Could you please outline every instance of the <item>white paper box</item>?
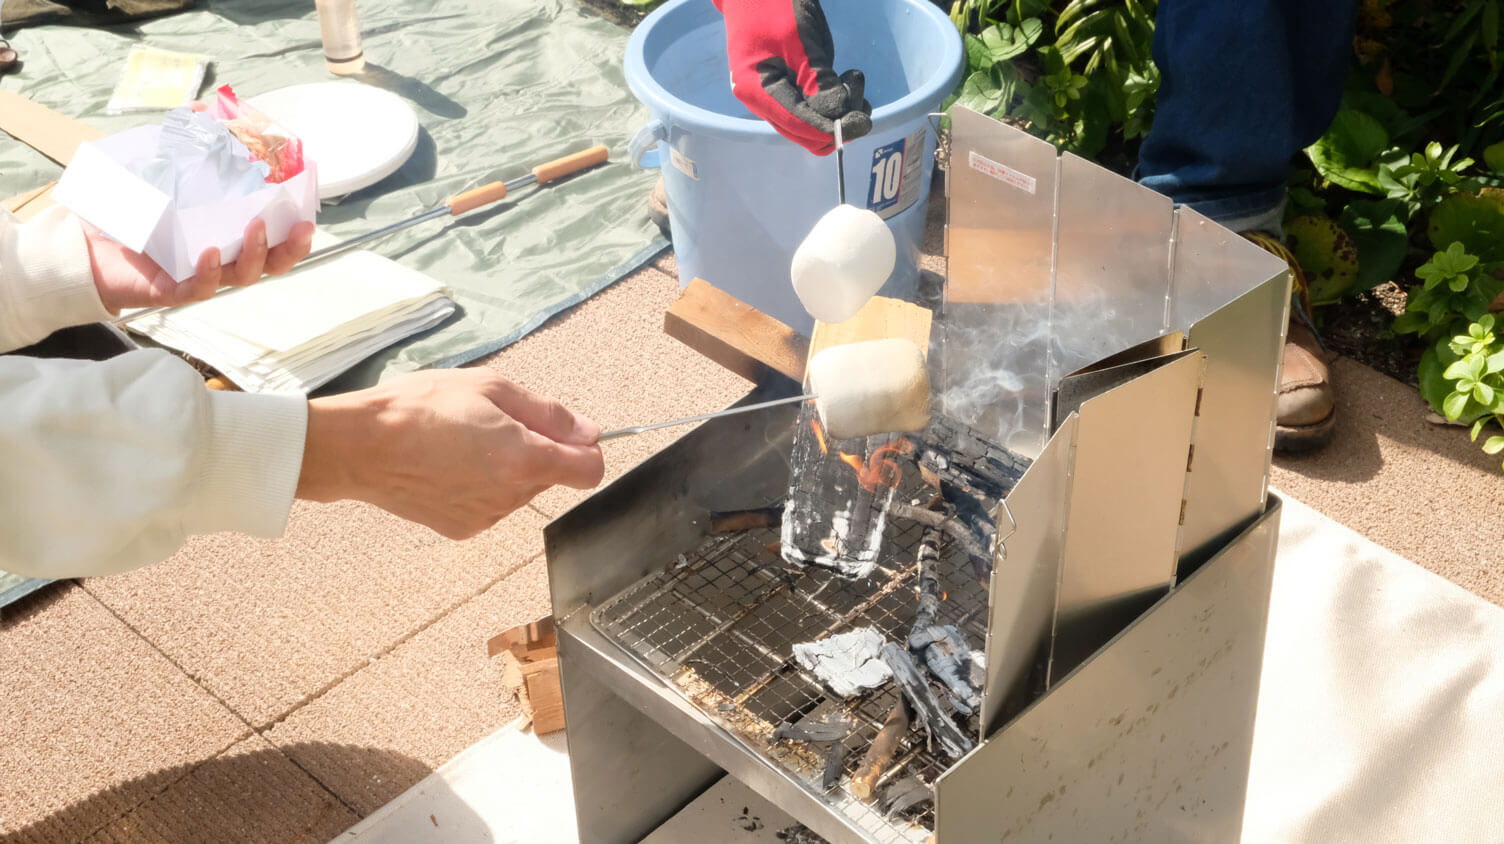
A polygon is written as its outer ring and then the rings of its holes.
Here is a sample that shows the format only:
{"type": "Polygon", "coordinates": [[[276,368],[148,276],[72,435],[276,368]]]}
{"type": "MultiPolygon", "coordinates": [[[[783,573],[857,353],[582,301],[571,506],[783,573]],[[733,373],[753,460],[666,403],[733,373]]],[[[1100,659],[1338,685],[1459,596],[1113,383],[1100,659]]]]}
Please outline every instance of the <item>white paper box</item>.
{"type": "Polygon", "coordinates": [[[257,216],[265,221],[269,247],[283,242],[296,222],[314,220],[318,206],[315,164],[305,159],[305,171],[280,184],[271,184],[249,195],[186,209],[175,208],[172,198],[138,177],[125,165],[155,157],[160,126],[143,126],[80,145],[54,192],[54,198],[78,216],[128,248],[148,255],[178,282],[192,276],[199,256],[207,248],[219,246],[222,263],[229,263],[239,256],[244,228],[257,216]]]}

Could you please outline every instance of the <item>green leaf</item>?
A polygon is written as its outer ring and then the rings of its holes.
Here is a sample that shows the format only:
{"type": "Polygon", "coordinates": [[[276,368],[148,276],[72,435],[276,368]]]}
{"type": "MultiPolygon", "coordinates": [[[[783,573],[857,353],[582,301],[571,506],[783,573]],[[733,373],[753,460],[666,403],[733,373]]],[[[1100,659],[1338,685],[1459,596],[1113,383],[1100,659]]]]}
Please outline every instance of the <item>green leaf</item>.
{"type": "Polygon", "coordinates": [[[1504,371],[1504,351],[1500,351],[1485,358],[1485,371],[1490,374],[1504,371]]]}
{"type": "Polygon", "coordinates": [[[1042,23],[1036,19],[1024,22],[1024,26],[1016,28],[1006,23],[996,24],[982,31],[979,38],[993,63],[1006,61],[1025,53],[1042,31],[1042,23]],[[1028,35],[1032,30],[1032,38],[1028,35]]]}
{"type": "Polygon", "coordinates": [[[1504,436],[1492,436],[1483,444],[1482,449],[1486,454],[1493,455],[1497,454],[1504,450],[1504,436]]]}
{"type": "Polygon", "coordinates": [[[987,70],[991,68],[994,62],[989,49],[979,36],[967,32],[963,37],[963,45],[965,50],[967,67],[973,70],[987,70]]]}
{"type": "Polygon", "coordinates": [[[1443,377],[1453,381],[1468,378],[1470,374],[1467,359],[1461,359],[1453,363],[1446,368],[1443,373],[1443,377]]]}
{"type": "Polygon", "coordinates": [[[1427,232],[1433,246],[1439,250],[1447,249],[1452,243],[1459,243],[1466,252],[1489,264],[1504,260],[1504,203],[1494,191],[1485,191],[1483,195],[1459,193],[1446,196],[1429,214],[1427,232]]]}
{"type": "Polygon", "coordinates": [[[1443,371],[1459,358],[1442,344],[1431,345],[1424,352],[1418,365],[1417,374],[1421,394],[1437,413],[1443,412],[1442,403],[1448,395],[1453,392],[1453,383],[1442,376],[1443,371]]]}
{"type": "Polygon", "coordinates": [[[1493,388],[1483,382],[1478,382],[1473,386],[1472,397],[1480,404],[1486,407],[1492,405],[1494,397],[1494,392],[1493,388]]]}
{"type": "Polygon", "coordinates": [[[1337,114],[1327,132],[1305,151],[1317,170],[1323,177],[1340,186],[1355,191],[1382,195],[1384,191],[1379,185],[1374,167],[1375,158],[1389,145],[1389,136],[1380,122],[1366,113],[1350,109],[1341,109],[1337,114]]]}
{"type": "Polygon", "coordinates": [[[1443,413],[1449,420],[1456,421],[1461,417],[1466,408],[1469,398],[1468,393],[1454,392],[1447,396],[1443,403],[1443,413]]]}
{"type": "Polygon", "coordinates": [[[987,70],[976,70],[966,79],[955,105],[960,105],[984,115],[989,115],[1004,102],[1004,91],[998,85],[991,72],[987,70]]]}
{"type": "Polygon", "coordinates": [[[1483,150],[1483,158],[1486,166],[1491,170],[1498,172],[1504,172],[1504,140],[1490,145],[1483,150]]]}
{"type": "Polygon", "coordinates": [[[1448,284],[1449,288],[1454,292],[1461,292],[1467,289],[1469,282],[1467,275],[1463,274],[1459,274],[1449,279],[1448,284]]]}
{"type": "Polygon", "coordinates": [[[1488,422],[1487,418],[1480,418],[1474,422],[1470,431],[1470,440],[1476,442],[1478,436],[1484,426],[1488,422]]]}
{"type": "Polygon", "coordinates": [[[1342,211],[1341,224],[1352,237],[1358,253],[1358,279],[1349,293],[1366,291],[1394,278],[1408,253],[1408,237],[1406,226],[1409,214],[1404,203],[1396,199],[1378,200],[1354,200],[1342,211]]]}
{"type": "Polygon", "coordinates": [[[1453,51],[1451,59],[1437,87],[1438,92],[1447,86],[1461,68],[1471,52],[1474,45],[1478,39],[1479,33],[1475,30],[1466,37],[1460,46],[1451,48],[1453,51]]]}

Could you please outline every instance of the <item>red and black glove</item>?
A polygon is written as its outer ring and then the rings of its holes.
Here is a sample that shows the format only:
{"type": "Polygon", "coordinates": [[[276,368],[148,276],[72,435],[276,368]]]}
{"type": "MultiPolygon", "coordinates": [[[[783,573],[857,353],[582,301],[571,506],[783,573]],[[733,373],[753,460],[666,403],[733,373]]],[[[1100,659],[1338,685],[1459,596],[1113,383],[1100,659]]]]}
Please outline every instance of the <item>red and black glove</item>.
{"type": "Polygon", "coordinates": [[[835,123],[840,121],[843,140],[851,140],[871,130],[871,107],[864,98],[864,76],[854,69],[838,76],[833,69],[834,45],[823,11],[816,0],[714,0],[725,19],[733,94],[753,112],[773,126],[779,133],[821,156],[833,152],[835,123]]]}

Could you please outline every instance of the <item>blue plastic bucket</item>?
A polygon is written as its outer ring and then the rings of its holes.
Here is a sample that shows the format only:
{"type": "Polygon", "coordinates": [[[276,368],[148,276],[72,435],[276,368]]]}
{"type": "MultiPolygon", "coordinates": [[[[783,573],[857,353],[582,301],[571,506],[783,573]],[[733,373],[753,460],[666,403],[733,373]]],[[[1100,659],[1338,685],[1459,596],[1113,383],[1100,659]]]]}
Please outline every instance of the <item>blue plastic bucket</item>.
{"type": "MultiPolygon", "coordinates": [[[[624,71],[631,90],[647,107],[652,119],[634,136],[630,153],[638,166],[662,167],[681,287],[698,276],[807,335],[814,326],[790,285],[790,264],[794,251],[819,217],[836,205],[836,156],[816,156],[778,135],[769,125],[753,116],[731,93],[723,18],[709,0],[673,0],[649,15],[631,34],[624,71]]],[[[912,300],[918,281],[918,258],[923,236],[935,141],[928,118],[957,84],[963,67],[962,41],[951,20],[928,0],[822,0],[835,45],[836,71],[858,68],[866,75],[866,97],[873,107],[871,134],[845,144],[846,201],[883,214],[897,242],[897,266],[880,293],[912,300]]]]}

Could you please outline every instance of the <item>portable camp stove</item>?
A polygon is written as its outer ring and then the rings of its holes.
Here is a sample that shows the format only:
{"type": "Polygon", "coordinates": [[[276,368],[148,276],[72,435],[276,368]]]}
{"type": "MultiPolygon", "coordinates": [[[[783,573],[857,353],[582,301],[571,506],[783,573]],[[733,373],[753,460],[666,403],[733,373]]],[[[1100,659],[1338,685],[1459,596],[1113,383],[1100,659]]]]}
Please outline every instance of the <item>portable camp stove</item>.
{"type": "MultiPolygon", "coordinates": [[[[791,565],[777,552],[782,533],[768,521],[726,533],[718,513],[778,513],[790,490],[791,462],[807,463],[806,422],[792,406],[712,420],[601,490],[547,528],[546,543],[581,841],[638,841],[727,773],[833,842],[1079,840],[1085,820],[1126,840],[1234,840],[1240,830],[1278,521],[1278,501],[1267,495],[1268,464],[1290,280],[1284,264],[1203,218],[1106,171],[961,107],[952,116],[946,299],[930,354],[938,391],[935,422],[911,443],[916,469],[898,478],[874,567],[866,577],[845,577],[815,565],[791,565]],[[917,726],[900,734],[875,784],[855,776],[899,699],[893,682],[844,698],[793,659],[793,647],[869,626],[890,643],[905,643],[918,612],[919,560],[926,545],[938,552],[938,623],[955,625],[979,658],[977,704],[969,716],[950,700],[937,712],[972,748],[952,755],[917,726]],[[937,479],[960,529],[947,532],[916,520],[937,479]]],[[[743,404],[798,393],[790,382],[755,390],[743,404]]],[[[943,693],[942,682],[919,679],[919,693],[943,693]]]]}

